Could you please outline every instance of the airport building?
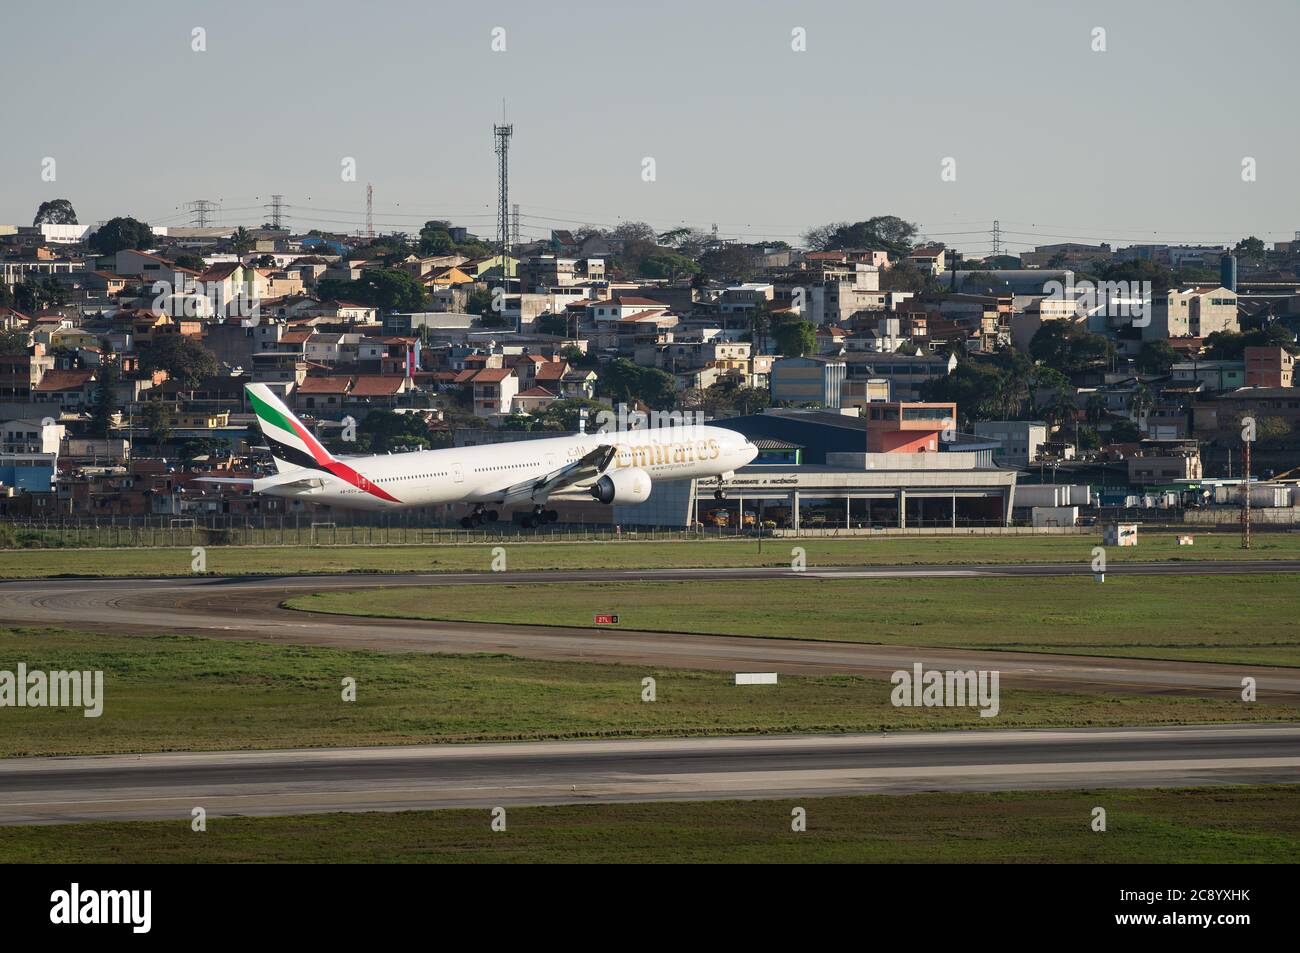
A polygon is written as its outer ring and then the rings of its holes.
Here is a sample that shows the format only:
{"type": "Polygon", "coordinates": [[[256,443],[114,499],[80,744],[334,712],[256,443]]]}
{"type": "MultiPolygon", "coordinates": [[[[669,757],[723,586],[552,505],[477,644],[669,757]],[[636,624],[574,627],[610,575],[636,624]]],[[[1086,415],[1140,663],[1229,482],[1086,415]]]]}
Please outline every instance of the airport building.
{"type": "Polygon", "coordinates": [[[759,447],[759,456],[721,485],[726,498],[716,499],[717,482],[702,480],[655,484],[649,499],[639,506],[614,506],[613,521],[620,525],[729,527],[735,529],[759,525],[781,529],[866,530],[884,528],[1008,526],[1015,503],[1016,471],[1000,468],[993,462],[999,441],[954,432],[956,405],[896,402],[870,404],[865,417],[822,410],[770,409],[764,413],[716,420],[709,423],[741,432],[759,447]]]}

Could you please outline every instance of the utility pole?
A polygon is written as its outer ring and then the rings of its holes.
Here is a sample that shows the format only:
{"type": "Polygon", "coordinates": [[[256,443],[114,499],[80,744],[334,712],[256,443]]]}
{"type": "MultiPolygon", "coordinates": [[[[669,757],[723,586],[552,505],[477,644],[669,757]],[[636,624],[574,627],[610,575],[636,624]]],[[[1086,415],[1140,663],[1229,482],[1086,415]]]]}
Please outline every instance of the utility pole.
{"type": "Polygon", "coordinates": [[[1251,460],[1251,441],[1244,441],[1243,466],[1243,506],[1241,519],[1242,523],[1242,549],[1250,550],[1251,510],[1251,489],[1250,482],[1251,460]]]}

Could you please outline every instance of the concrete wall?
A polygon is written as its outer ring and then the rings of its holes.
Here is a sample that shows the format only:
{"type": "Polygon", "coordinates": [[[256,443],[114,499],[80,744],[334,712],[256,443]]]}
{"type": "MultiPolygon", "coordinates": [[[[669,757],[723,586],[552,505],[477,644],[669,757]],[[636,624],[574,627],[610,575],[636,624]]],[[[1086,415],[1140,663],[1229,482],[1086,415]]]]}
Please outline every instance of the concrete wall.
{"type": "Polygon", "coordinates": [[[979,464],[981,454],[968,451],[955,451],[951,452],[887,453],[827,452],[826,457],[827,465],[863,470],[918,471],[951,471],[974,470],[979,464]]]}

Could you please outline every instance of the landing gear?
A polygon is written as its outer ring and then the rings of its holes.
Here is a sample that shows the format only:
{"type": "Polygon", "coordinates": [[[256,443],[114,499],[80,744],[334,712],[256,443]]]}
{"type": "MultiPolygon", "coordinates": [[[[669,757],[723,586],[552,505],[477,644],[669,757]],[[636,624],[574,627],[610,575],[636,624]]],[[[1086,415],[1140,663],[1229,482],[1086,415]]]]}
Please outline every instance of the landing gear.
{"type": "Polygon", "coordinates": [[[521,518],[520,522],[523,527],[528,528],[534,528],[549,523],[555,523],[558,519],[558,511],[554,510],[547,510],[540,506],[536,506],[531,513],[521,518]]]}
{"type": "Polygon", "coordinates": [[[485,522],[496,522],[499,514],[496,510],[485,510],[481,505],[477,505],[472,513],[467,516],[462,518],[460,522],[463,528],[468,529],[473,529],[478,527],[485,522]]]}

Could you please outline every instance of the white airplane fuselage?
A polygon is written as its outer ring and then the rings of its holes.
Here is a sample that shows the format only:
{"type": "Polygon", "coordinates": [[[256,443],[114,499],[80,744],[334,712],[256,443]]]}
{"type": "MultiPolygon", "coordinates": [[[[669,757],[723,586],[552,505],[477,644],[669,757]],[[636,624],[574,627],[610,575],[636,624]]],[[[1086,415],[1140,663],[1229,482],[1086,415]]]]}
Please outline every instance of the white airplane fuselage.
{"type": "MultiPolygon", "coordinates": [[[[301,471],[319,485],[267,487],[263,493],[346,508],[382,510],[450,503],[491,504],[499,500],[503,489],[550,474],[604,445],[618,448],[605,473],[612,475],[625,470],[642,469],[653,482],[718,477],[748,464],[758,451],[743,435],[729,429],[700,425],[687,426],[589,434],[414,452],[337,458],[356,475],[345,477],[319,471],[301,471]]],[[[592,480],[549,497],[553,499],[588,499],[592,480]]]]}

